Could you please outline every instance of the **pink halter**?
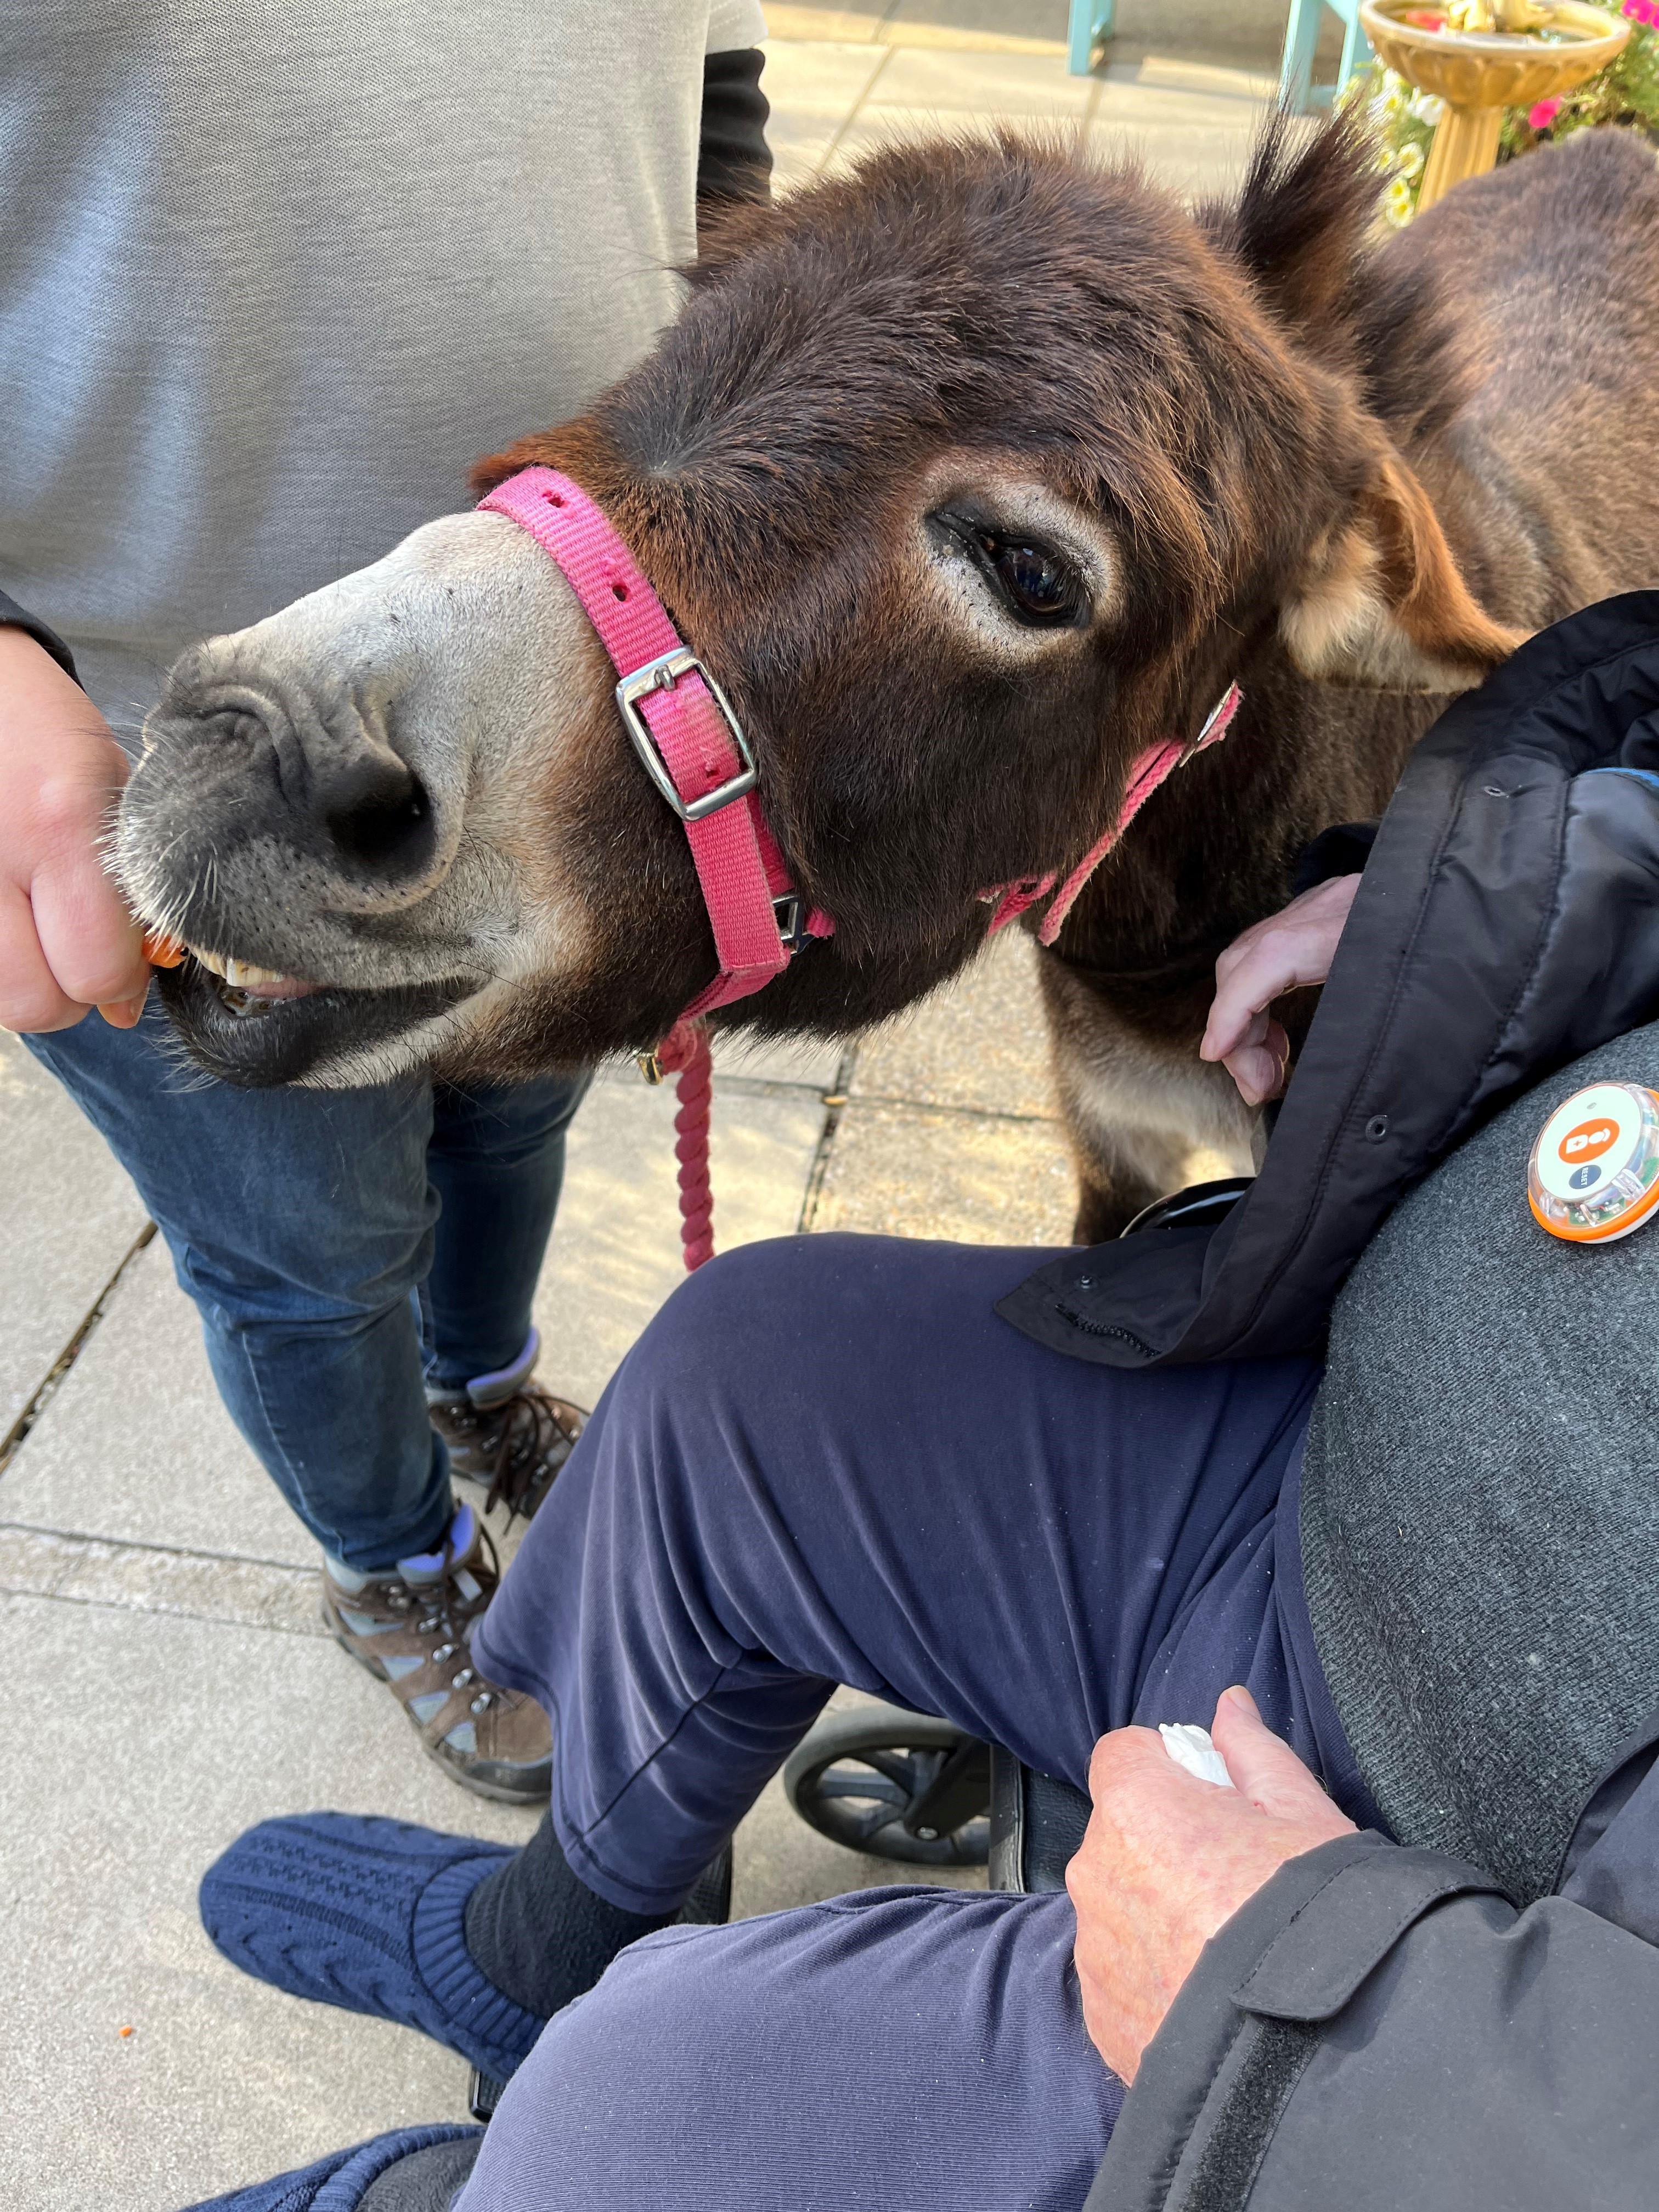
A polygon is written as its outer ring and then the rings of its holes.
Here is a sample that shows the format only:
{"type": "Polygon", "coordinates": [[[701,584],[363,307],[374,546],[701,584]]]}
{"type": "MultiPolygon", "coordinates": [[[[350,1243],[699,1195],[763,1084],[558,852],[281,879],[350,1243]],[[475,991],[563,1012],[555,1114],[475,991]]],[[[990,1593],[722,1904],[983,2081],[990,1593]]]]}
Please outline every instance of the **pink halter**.
{"type": "MultiPolygon", "coordinates": [[[[678,633],[623,540],[593,501],[572,480],[548,466],[530,466],[501,483],[479,505],[521,526],[559,566],[604,644],[619,678],[615,695],[632,744],[654,784],[684,823],[715,943],[720,972],[688,1005],[655,1053],[641,1056],[649,1080],[678,1073],[677,1123],[683,1246],[688,1271],[714,1254],[708,1163],[711,1061],[701,1015],[761,990],[809,941],[834,934],[832,918],[803,903],[761,811],[754,758],[729,702],[678,633]]],[[[1224,734],[1242,696],[1234,684],[1190,746],[1172,739],[1147,749],[1133,763],[1118,818],[1063,882],[1037,933],[1050,945],[1089,876],[1118,842],[1142,805],[1176,766],[1224,734]]],[[[996,908],[987,933],[992,935],[1055,887],[1057,871],[981,893],[996,908]]]]}
{"type": "Polygon", "coordinates": [[[720,972],[682,1012],[680,1024],[755,993],[782,972],[805,942],[833,934],[834,921],[816,907],[805,912],[760,809],[753,756],[731,706],[701,661],[687,647],[623,540],[595,503],[571,480],[550,468],[532,465],[501,483],[480,503],[524,527],[559,566],[590,619],[620,678],[615,694],[634,747],[659,790],[684,824],[714,939],[720,972]]]}
{"type": "MultiPolygon", "coordinates": [[[[1042,945],[1052,945],[1078,896],[1096,868],[1119,842],[1145,803],[1177,767],[1225,735],[1243,700],[1242,690],[1236,682],[1231,684],[1189,745],[1171,738],[1146,748],[1132,764],[1123,801],[1115,821],[1063,881],[1036,933],[1042,945]]],[[[980,895],[996,908],[986,933],[993,935],[1055,887],[1057,871],[996,888],[980,895]]]]}

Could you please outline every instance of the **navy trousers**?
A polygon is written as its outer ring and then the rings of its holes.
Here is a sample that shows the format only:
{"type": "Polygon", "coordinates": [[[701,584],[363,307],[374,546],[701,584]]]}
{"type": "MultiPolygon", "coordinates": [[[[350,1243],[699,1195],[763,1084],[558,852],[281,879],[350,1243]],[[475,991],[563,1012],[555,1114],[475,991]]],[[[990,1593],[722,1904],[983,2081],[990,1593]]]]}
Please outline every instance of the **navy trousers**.
{"type": "MultiPolygon", "coordinates": [[[[749,1248],[708,1267],[679,1291],[627,1359],[512,1565],[478,1640],[490,1676],[538,1696],[555,1717],[554,1823],[571,1864],[602,1895],[641,1912],[672,1908],[841,1680],[952,1720],[1080,1784],[1097,1737],[1129,1721],[1209,1720],[1218,1692],[1237,1680],[1356,1817],[1370,1817],[1311,1650],[1297,1561],[1293,1484],[1318,1367],[1297,1359],[1133,1375],[1073,1362],[1019,1336],[992,1309],[1043,1253],[829,1237],[749,1248]]],[[[1070,1901],[899,1888],[714,1929],[670,1929],[630,1948],[592,1993],[556,2017],[507,2089],[459,2212],[1078,2212],[1122,2095],[1085,2037],[1073,1968],[1070,1901]]]]}

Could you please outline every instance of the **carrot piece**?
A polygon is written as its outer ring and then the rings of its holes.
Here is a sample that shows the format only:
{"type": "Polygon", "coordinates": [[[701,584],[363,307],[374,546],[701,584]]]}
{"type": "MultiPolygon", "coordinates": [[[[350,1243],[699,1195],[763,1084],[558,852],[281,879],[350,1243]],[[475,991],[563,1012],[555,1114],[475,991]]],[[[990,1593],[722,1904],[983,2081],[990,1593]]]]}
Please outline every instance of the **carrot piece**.
{"type": "Polygon", "coordinates": [[[160,969],[173,969],[181,965],[185,957],[185,949],[180,943],[168,936],[156,932],[147,932],[143,939],[142,949],[144,958],[153,967],[160,969]]]}

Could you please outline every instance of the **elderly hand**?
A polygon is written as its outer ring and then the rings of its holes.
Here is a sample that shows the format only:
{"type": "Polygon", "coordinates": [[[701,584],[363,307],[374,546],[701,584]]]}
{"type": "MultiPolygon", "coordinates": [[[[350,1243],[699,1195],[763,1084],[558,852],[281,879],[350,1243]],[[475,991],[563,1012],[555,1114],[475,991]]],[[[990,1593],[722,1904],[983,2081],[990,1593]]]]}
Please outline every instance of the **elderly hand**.
{"type": "Polygon", "coordinates": [[[1267,1730],[1247,1690],[1236,1686],[1222,1693],[1211,1733],[1236,1787],[1231,1790],[1188,1773],[1170,1757],[1158,1732],[1131,1726],[1104,1736],[1095,1747],[1089,1776],[1094,1809],[1083,1844],[1066,1870],[1066,1886],[1078,1914],[1075,1958],[1088,2032],[1107,2064],[1127,2083],[1207,1940],[1287,1861],[1354,1828],[1287,1745],[1267,1730]]]}
{"type": "Polygon", "coordinates": [[[1201,1059],[1226,1065],[1247,1104],[1259,1105],[1284,1089],[1290,1048],[1285,1030],[1265,1012],[1272,1000],[1288,990],[1325,981],[1361,878],[1358,873],[1329,879],[1242,933],[1217,959],[1217,990],[1199,1054],[1201,1059]]]}
{"type": "Polygon", "coordinates": [[[89,699],[35,640],[16,626],[0,624],[0,1026],[20,1031],[47,1031],[73,1025],[96,1003],[116,1026],[131,1027],[139,1018],[150,978],[137,927],[101,864],[100,844],[128,772],[125,757],[89,699]]]}

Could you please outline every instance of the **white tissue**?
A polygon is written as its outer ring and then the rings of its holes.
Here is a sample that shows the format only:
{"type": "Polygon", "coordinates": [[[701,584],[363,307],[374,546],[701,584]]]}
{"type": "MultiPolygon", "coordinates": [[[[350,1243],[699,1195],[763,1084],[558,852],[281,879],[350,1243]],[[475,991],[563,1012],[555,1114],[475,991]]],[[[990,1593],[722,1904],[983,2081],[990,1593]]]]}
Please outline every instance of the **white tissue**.
{"type": "Polygon", "coordinates": [[[1226,1788],[1234,1788],[1230,1774],[1207,1730],[1196,1723],[1160,1723],[1159,1729],[1167,1753],[1180,1766],[1200,1779],[1226,1788]]]}

